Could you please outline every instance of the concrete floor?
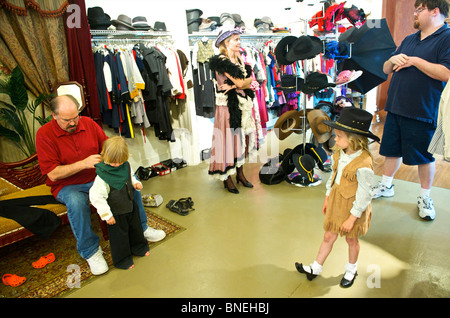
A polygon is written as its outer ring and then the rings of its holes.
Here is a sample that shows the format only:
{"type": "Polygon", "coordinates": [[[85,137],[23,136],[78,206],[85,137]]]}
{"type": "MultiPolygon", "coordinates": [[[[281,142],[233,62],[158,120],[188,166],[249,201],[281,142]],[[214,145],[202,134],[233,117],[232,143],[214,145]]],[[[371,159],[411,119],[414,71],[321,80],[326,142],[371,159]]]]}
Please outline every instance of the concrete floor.
{"type": "MultiPolygon", "coordinates": [[[[284,182],[271,186],[260,183],[258,173],[262,163],[250,163],[245,165],[246,176],[255,186],[252,190],[240,186],[238,195],[227,192],[219,181],[212,180],[207,174],[208,164],[204,162],[197,166],[191,166],[161,177],[152,178],[144,183],[144,193],[159,193],[164,197],[164,204],[151,210],[187,229],[151,250],[150,256],[135,259],[135,268],[128,270],[111,269],[82,288],[69,294],[68,298],[120,297],[145,298],[305,298],[318,297],[337,298],[346,297],[371,298],[450,297],[450,277],[449,273],[450,255],[450,214],[450,190],[439,188],[432,189],[437,216],[434,222],[423,222],[418,216],[415,200],[419,189],[419,184],[399,180],[395,180],[396,195],[391,198],[381,198],[373,201],[373,214],[370,231],[360,241],[361,249],[358,264],[358,275],[352,288],[344,289],[339,286],[348,257],[348,249],[344,238],[339,238],[324,266],[322,274],[313,281],[308,281],[304,275],[297,272],[294,265],[296,261],[308,264],[314,261],[323,236],[323,216],[321,210],[325,192],[325,183],[329,175],[316,170],[323,178],[322,184],[308,188],[300,188],[284,182]],[[195,210],[185,217],[169,211],[164,205],[170,200],[189,196],[195,201],[195,210]]],[[[298,136],[288,138],[287,143],[298,140],[298,136]]],[[[282,152],[287,144],[282,144],[280,148],[282,152]]]]}

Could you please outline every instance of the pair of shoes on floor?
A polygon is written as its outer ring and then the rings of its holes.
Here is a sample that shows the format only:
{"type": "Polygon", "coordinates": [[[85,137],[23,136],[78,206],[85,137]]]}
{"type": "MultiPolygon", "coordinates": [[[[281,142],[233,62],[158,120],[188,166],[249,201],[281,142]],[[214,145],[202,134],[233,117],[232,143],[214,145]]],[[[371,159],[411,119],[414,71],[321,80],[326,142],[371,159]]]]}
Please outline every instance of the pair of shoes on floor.
{"type": "MultiPolygon", "coordinates": [[[[26,281],[26,277],[19,276],[15,274],[4,274],[2,278],[2,280],[3,284],[8,286],[17,287],[21,285],[26,281]]],[[[48,255],[44,256],[42,256],[39,260],[32,263],[32,266],[37,269],[38,269],[42,268],[51,263],[55,260],[55,256],[54,253],[49,253],[48,255]]]]}
{"type": "Polygon", "coordinates": [[[185,216],[189,214],[189,212],[195,210],[193,207],[194,203],[190,196],[187,198],[183,198],[176,200],[171,200],[167,203],[166,207],[173,212],[174,212],[180,215],[185,216]]]}
{"type": "MultiPolygon", "coordinates": [[[[298,272],[305,274],[308,280],[311,281],[319,275],[312,272],[307,271],[303,266],[303,264],[301,263],[296,262],[295,265],[296,268],[298,272]]],[[[357,275],[357,273],[354,274],[352,279],[350,279],[350,280],[346,278],[346,272],[340,282],[340,286],[344,288],[348,288],[352,286],[355,279],[357,275]]]]}
{"type": "MultiPolygon", "coordinates": [[[[430,196],[417,196],[417,204],[419,211],[419,215],[423,220],[430,221],[434,220],[436,215],[433,201],[430,196]]],[[[391,187],[387,187],[380,182],[376,186],[372,188],[372,198],[375,199],[381,197],[390,197],[394,196],[394,185],[391,185],[391,187]]]]}

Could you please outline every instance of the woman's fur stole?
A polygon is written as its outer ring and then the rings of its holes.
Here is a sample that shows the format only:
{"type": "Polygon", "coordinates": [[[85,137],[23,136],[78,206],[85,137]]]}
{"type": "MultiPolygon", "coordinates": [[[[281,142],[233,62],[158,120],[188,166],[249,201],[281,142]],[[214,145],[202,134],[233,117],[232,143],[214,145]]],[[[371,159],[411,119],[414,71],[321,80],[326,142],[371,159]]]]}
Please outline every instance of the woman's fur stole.
{"type": "MultiPolygon", "coordinates": [[[[232,78],[242,79],[246,78],[251,77],[252,71],[251,66],[246,64],[245,66],[247,74],[244,78],[244,74],[241,69],[222,54],[213,56],[209,60],[209,64],[210,68],[213,72],[217,72],[221,74],[228,73],[232,78]]],[[[226,93],[227,97],[227,104],[230,115],[230,128],[237,128],[241,127],[241,120],[242,116],[241,111],[239,108],[239,102],[236,89],[232,89],[226,93]]],[[[253,99],[255,95],[251,89],[244,89],[244,95],[240,96],[253,99]]],[[[233,85],[232,80],[231,82],[228,78],[225,82],[226,84],[233,85]]]]}

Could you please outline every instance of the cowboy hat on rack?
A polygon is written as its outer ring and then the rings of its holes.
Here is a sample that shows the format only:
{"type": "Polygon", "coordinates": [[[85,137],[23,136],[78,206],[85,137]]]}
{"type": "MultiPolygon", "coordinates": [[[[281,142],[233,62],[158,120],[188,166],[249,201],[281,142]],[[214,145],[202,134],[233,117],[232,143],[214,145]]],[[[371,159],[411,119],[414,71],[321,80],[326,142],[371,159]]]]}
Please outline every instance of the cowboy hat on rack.
{"type": "Polygon", "coordinates": [[[291,46],[297,39],[297,37],[293,36],[286,36],[281,39],[277,45],[275,49],[275,56],[278,64],[281,65],[289,65],[293,63],[293,61],[288,60],[286,56],[291,46]]]}
{"type": "Polygon", "coordinates": [[[302,175],[305,181],[304,184],[306,185],[315,182],[314,173],[315,162],[314,158],[310,155],[306,154],[302,155],[301,153],[294,153],[292,156],[293,162],[297,171],[302,175]]]}
{"type": "Polygon", "coordinates": [[[297,38],[289,47],[289,49],[286,55],[287,60],[291,62],[290,64],[298,60],[304,60],[313,58],[324,50],[324,47],[321,39],[315,36],[304,35],[297,38]]]}
{"type": "Polygon", "coordinates": [[[327,125],[324,124],[325,121],[331,121],[330,117],[323,111],[319,109],[314,109],[307,114],[308,121],[311,128],[313,134],[317,142],[321,144],[325,142],[331,137],[331,133],[332,129],[327,125]]]}
{"type": "Polygon", "coordinates": [[[318,72],[312,72],[306,76],[306,80],[305,83],[302,88],[301,91],[306,94],[312,94],[329,87],[334,87],[337,85],[336,84],[332,82],[331,77],[325,74],[318,72]]]}
{"type": "MultiPolygon", "coordinates": [[[[303,110],[299,111],[295,110],[291,110],[284,113],[279,117],[274,126],[275,132],[278,132],[278,137],[280,141],[285,139],[294,132],[299,133],[303,131],[302,127],[303,125],[303,121],[302,119],[304,112],[303,110]]],[[[309,127],[308,123],[306,120],[306,131],[309,127]]],[[[307,114],[311,110],[307,110],[307,114]]]]}
{"type": "Polygon", "coordinates": [[[280,90],[287,94],[301,91],[302,86],[303,88],[304,81],[305,80],[300,77],[292,75],[281,75],[281,80],[276,82],[277,86],[273,88],[276,90],[280,90]]]}

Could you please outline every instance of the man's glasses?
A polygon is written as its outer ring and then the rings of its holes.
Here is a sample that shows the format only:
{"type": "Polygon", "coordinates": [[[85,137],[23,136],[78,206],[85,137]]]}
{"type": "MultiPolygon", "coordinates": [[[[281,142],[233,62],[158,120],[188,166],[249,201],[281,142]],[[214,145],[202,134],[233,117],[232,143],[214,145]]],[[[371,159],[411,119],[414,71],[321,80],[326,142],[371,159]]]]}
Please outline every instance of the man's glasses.
{"type": "Polygon", "coordinates": [[[424,7],[421,7],[417,8],[414,12],[414,14],[420,15],[419,14],[427,8],[424,7]]]}
{"type": "Polygon", "coordinates": [[[71,122],[77,122],[79,120],[80,116],[78,114],[77,116],[71,119],[67,119],[59,118],[58,116],[58,119],[67,124],[71,122]]]}

